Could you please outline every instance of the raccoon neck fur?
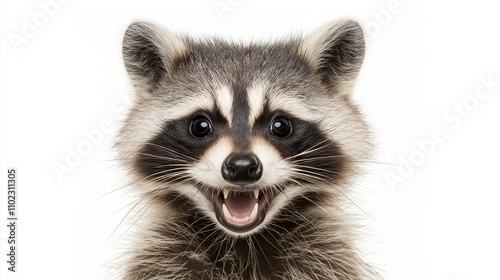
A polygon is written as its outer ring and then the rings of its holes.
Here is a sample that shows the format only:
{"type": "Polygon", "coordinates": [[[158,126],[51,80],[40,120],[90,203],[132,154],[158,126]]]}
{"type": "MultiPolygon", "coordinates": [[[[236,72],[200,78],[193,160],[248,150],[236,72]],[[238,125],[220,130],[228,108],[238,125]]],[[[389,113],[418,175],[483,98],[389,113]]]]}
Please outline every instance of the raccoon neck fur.
{"type": "Polygon", "coordinates": [[[139,242],[135,243],[135,251],[130,261],[129,270],[125,279],[145,279],[158,280],[162,279],[239,280],[243,279],[268,280],[289,280],[328,279],[332,280],[363,279],[378,279],[374,270],[359,256],[352,239],[354,235],[349,224],[345,222],[346,217],[336,216],[335,211],[329,210],[326,201],[313,195],[306,198],[298,199],[276,217],[272,224],[263,230],[247,237],[239,238],[228,236],[214,226],[212,221],[202,216],[188,200],[180,197],[175,200],[153,205],[170,205],[157,208],[150,213],[153,217],[149,223],[143,225],[146,229],[140,233],[139,242]],[[311,207],[312,203],[323,206],[311,207]],[[161,221],[157,217],[164,217],[161,221]]]}

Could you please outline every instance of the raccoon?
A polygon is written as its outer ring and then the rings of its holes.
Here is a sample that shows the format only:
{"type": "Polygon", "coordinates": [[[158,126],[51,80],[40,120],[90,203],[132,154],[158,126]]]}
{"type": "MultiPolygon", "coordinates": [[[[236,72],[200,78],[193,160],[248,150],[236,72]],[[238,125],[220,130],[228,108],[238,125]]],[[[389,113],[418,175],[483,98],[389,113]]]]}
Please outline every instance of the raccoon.
{"type": "Polygon", "coordinates": [[[118,137],[117,146],[119,157],[134,179],[134,187],[144,206],[122,276],[124,280],[150,279],[255,280],[299,279],[350,280],[379,279],[377,272],[363,259],[356,247],[353,226],[340,205],[346,200],[345,192],[360,172],[360,163],[369,159],[372,148],[369,129],[360,111],[351,99],[351,92],[364,58],[365,48],[363,30],[356,21],[346,19],[329,23],[308,34],[270,42],[238,43],[219,38],[199,39],[177,35],[152,23],[134,22],[127,28],[123,41],[123,57],[126,70],[136,93],[136,100],[118,137]]]}

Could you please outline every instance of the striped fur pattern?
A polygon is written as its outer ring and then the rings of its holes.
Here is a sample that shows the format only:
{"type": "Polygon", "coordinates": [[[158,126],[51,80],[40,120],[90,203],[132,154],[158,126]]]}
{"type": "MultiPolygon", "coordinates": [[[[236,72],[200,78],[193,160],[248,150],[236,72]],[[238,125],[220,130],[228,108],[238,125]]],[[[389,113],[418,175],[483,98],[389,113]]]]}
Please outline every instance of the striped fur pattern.
{"type": "Polygon", "coordinates": [[[217,39],[196,40],[186,36],[180,36],[150,23],[137,22],[130,25],[123,39],[123,56],[126,69],[137,94],[136,102],[116,141],[120,157],[137,182],[134,187],[146,209],[137,225],[132,246],[123,273],[123,280],[197,279],[316,280],[347,280],[378,279],[377,274],[362,258],[354,245],[355,233],[342,210],[346,198],[344,194],[360,170],[359,163],[369,159],[371,146],[369,129],[357,107],[351,100],[352,87],[364,58],[364,39],[362,30],[356,21],[342,20],[327,24],[307,36],[269,43],[240,44],[217,39]],[[234,166],[228,163],[232,155],[243,156],[235,162],[246,168],[241,180],[234,179],[234,166]],[[250,154],[253,162],[246,166],[250,154]]]}

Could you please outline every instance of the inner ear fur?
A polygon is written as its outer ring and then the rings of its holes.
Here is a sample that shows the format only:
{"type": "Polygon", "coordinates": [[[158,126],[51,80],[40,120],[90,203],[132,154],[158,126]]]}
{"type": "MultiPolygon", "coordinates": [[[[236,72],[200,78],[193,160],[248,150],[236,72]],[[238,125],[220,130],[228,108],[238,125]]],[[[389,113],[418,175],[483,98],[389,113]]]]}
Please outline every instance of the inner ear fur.
{"type": "Polygon", "coordinates": [[[357,76],[361,67],[365,53],[365,43],[363,30],[359,24],[353,20],[342,20],[329,23],[319,28],[305,37],[301,42],[299,46],[298,52],[312,67],[320,80],[325,84],[332,87],[339,86],[344,83],[352,83],[357,76]]]}
{"type": "Polygon", "coordinates": [[[154,91],[162,82],[166,80],[171,73],[174,60],[186,53],[186,44],[183,39],[164,28],[159,27],[154,24],[145,22],[135,22],[128,26],[123,39],[122,48],[122,52],[126,70],[129,75],[132,82],[135,87],[148,92],[154,91]]]}

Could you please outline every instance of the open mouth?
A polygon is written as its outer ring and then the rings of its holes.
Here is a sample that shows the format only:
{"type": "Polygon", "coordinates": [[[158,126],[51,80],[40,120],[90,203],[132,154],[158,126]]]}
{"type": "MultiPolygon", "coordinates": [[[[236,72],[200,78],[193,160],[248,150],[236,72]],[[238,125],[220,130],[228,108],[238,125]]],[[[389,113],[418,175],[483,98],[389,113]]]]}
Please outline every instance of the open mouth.
{"type": "Polygon", "coordinates": [[[251,191],[232,191],[224,189],[222,193],[215,197],[215,201],[214,206],[217,219],[225,227],[235,232],[245,232],[254,228],[263,222],[270,202],[272,199],[272,194],[265,194],[258,189],[251,191]]]}

